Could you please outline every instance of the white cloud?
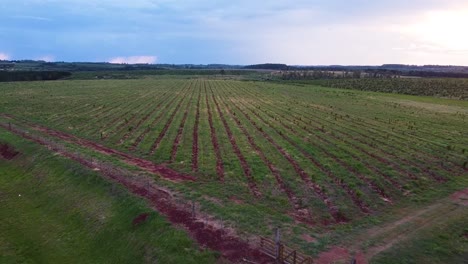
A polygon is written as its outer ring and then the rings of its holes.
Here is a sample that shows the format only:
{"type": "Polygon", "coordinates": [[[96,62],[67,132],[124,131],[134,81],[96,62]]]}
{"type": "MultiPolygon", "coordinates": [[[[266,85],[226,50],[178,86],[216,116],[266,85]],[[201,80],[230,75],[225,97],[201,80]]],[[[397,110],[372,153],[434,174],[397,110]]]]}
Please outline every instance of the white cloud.
{"type": "Polygon", "coordinates": [[[157,61],[157,57],[155,56],[130,56],[128,57],[116,57],[109,60],[110,63],[123,64],[153,64],[157,61]]]}
{"type": "Polygon", "coordinates": [[[0,60],[9,60],[10,58],[10,56],[8,54],[0,52],[0,60]]]}
{"type": "Polygon", "coordinates": [[[468,8],[465,9],[449,10],[442,10],[427,12],[416,21],[402,30],[403,32],[428,45],[440,47],[441,50],[454,51],[468,51],[468,36],[463,33],[468,22],[468,8]]]}

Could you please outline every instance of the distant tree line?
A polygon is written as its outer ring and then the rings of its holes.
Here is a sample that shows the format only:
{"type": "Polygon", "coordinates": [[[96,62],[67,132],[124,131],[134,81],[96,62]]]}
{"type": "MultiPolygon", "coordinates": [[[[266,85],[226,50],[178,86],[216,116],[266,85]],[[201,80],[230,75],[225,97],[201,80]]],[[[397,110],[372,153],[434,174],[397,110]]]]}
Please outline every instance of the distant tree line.
{"type": "Polygon", "coordinates": [[[439,97],[463,100],[468,100],[468,79],[458,78],[384,78],[380,79],[376,78],[363,78],[359,79],[327,79],[303,81],[296,81],[299,83],[320,85],[326,87],[345,89],[350,89],[368,91],[414,95],[418,95],[439,97]]]}
{"type": "Polygon", "coordinates": [[[421,71],[415,71],[403,72],[395,70],[378,69],[376,70],[367,70],[363,71],[359,70],[344,70],[340,71],[336,70],[335,71],[329,70],[298,70],[280,71],[272,73],[272,76],[277,77],[283,80],[310,80],[333,79],[350,79],[369,78],[386,79],[390,78],[411,77],[440,78],[468,78],[468,73],[456,72],[443,72],[421,71]]]}
{"type": "Polygon", "coordinates": [[[71,72],[55,71],[0,71],[0,82],[5,82],[28,81],[35,81],[52,80],[56,80],[64,78],[71,76],[71,72]]]}
{"type": "Polygon", "coordinates": [[[267,63],[265,64],[260,64],[245,66],[244,69],[255,69],[272,70],[289,70],[291,67],[285,64],[277,64],[271,63],[267,63]]]}

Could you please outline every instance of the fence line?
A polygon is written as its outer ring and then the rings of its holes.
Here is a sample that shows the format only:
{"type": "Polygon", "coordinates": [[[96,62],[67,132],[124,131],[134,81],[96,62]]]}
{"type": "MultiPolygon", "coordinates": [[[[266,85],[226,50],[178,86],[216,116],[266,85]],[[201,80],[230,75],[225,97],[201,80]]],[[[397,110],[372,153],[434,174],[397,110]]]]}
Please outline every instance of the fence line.
{"type": "Polygon", "coordinates": [[[291,248],[286,246],[280,242],[276,242],[270,239],[264,237],[260,237],[260,250],[264,253],[273,258],[279,263],[284,264],[313,264],[313,261],[311,257],[301,253],[291,248]]]}

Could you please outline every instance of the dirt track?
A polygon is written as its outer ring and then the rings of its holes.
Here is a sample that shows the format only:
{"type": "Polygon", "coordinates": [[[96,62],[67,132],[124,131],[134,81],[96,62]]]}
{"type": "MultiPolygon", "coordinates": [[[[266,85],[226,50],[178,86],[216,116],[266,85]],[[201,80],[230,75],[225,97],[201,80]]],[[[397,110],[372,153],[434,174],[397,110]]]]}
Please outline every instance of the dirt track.
{"type": "Polygon", "coordinates": [[[440,200],[426,207],[419,210],[413,211],[405,215],[401,218],[395,221],[387,223],[383,225],[372,228],[362,234],[354,240],[353,245],[349,247],[350,251],[358,252],[364,250],[358,246],[372,241],[372,246],[365,249],[363,253],[366,259],[370,259],[376,255],[390,248],[401,241],[409,239],[417,234],[421,230],[439,224],[443,223],[448,220],[452,216],[460,213],[467,209],[468,189],[464,189],[451,195],[450,197],[440,200]]]}
{"type": "MultiPolygon", "coordinates": [[[[256,263],[271,263],[272,259],[246,242],[235,236],[216,224],[216,222],[198,218],[193,216],[191,209],[181,205],[175,201],[170,192],[164,189],[159,187],[150,179],[139,176],[134,176],[129,177],[127,173],[116,167],[112,167],[108,164],[101,164],[77,154],[68,151],[64,148],[53,142],[30,133],[26,133],[14,126],[10,131],[24,138],[35,142],[45,146],[54,151],[68,158],[76,161],[87,167],[100,172],[105,177],[121,184],[134,194],[146,199],[156,211],[166,216],[171,223],[177,225],[182,226],[198,243],[202,248],[205,247],[220,252],[225,259],[237,263],[248,261],[256,263]]],[[[46,128],[35,125],[29,128],[46,133],[51,136],[73,143],[83,143],[83,141],[76,141],[78,138],[68,136],[65,134],[55,132],[46,128]]],[[[79,144],[84,147],[88,147],[103,153],[107,153],[108,149],[95,148],[96,146],[92,144],[79,144]]],[[[4,129],[9,130],[8,124],[0,124],[4,129]]],[[[115,154],[113,151],[107,154],[115,154]]]]}
{"type": "MultiPolygon", "coordinates": [[[[98,168],[104,176],[120,183],[133,193],[148,200],[157,211],[167,216],[172,223],[183,226],[201,246],[220,251],[226,259],[237,262],[244,258],[254,260],[258,263],[269,263],[271,259],[247,243],[228,233],[224,229],[192,217],[190,209],[182,207],[176,203],[168,192],[160,188],[153,183],[149,184],[147,179],[131,178],[107,171],[106,168],[77,156],[72,153],[67,153],[61,150],[54,150],[71,159],[77,160],[84,165],[93,169],[98,168]]],[[[397,220],[369,229],[353,239],[353,244],[336,247],[319,255],[315,263],[329,263],[329,261],[348,260],[354,255],[359,264],[365,263],[374,256],[390,248],[397,243],[411,238],[421,230],[442,223],[452,215],[465,210],[468,205],[468,188],[455,193],[449,197],[438,201],[422,209],[405,213],[397,220]],[[362,245],[372,245],[366,248],[362,245]]],[[[85,147],[109,155],[117,156],[130,164],[136,165],[142,169],[158,174],[163,173],[168,179],[179,180],[187,180],[188,175],[174,176],[171,171],[165,171],[165,167],[132,156],[71,135],[34,124],[24,124],[29,128],[46,134],[58,139],[85,147]],[[153,169],[155,165],[157,169],[153,169]]],[[[26,138],[50,147],[47,142],[31,134],[24,134],[13,129],[14,132],[26,138]]],[[[5,129],[9,129],[8,125],[2,124],[5,129]]],[[[11,115],[9,118],[14,119],[11,115]]]]}
{"type": "Polygon", "coordinates": [[[65,141],[71,143],[103,153],[103,154],[115,156],[122,160],[128,164],[136,166],[141,169],[158,175],[167,180],[178,182],[179,181],[195,181],[194,177],[190,175],[182,174],[162,165],[155,164],[152,162],[144,159],[138,158],[126,153],[113,149],[104,146],[88,140],[76,137],[76,136],[35,124],[30,123],[26,123],[11,116],[2,115],[10,119],[16,120],[26,125],[30,128],[48,135],[65,141]]]}

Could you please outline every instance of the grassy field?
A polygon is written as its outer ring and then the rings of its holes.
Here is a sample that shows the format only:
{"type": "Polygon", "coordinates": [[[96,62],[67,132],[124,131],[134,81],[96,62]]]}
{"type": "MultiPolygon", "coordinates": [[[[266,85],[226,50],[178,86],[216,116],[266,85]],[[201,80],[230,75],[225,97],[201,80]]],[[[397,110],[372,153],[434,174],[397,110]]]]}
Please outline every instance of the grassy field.
{"type": "Polygon", "coordinates": [[[207,251],[200,251],[196,244],[181,230],[172,227],[170,223],[152,210],[149,206],[139,199],[130,195],[123,189],[104,180],[91,170],[85,168],[80,164],[56,155],[52,152],[34,143],[25,140],[0,129],[0,144],[8,143],[11,151],[18,152],[12,160],[3,159],[0,155],[0,216],[2,224],[0,226],[0,263],[152,263],[156,262],[169,263],[205,263],[214,262],[215,258],[214,253],[207,251]],[[137,225],[131,223],[141,214],[148,214],[147,220],[137,225]]]}
{"type": "Polygon", "coordinates": [[[25,83],[0,83],[0,112],[11,115],[12,119],[4,118],[0,121],[31,129],[31,124],[46,127],[98,143],[126,154],[166,166],[180,173],[195,177],[195,181],[174,182],[164,176],[156,178],[158,184],[179,193],[184,200],[197,202],[202,211],[221,220],[247,238],[253,235],[271,236],[275,226],[282,227],[284,241],[311,255],[316,255],[331,245],[345,243],[361,231],[399,215],[400,208],[417,208],[427,205],[456,191],[467,187],[468,133],[468,102],[433,98],[336,89],[307,85],[212,79],[204,78],[169,78],[125,80],[77,80],[25,83]]]}
{"type": "Polygon", "coordinates": [[[368,91],[382,92],[415,95],[429,96],[445,98],[450,98],[464,100],[468,100],[468,79],[452,78],[408,78],[403,77],[399,78],[383,78],[347,79],[333,79],[325,80],[303,81],[299,81],[299,83],[305,83],[321,85],[327,87],[368,91]]]}

